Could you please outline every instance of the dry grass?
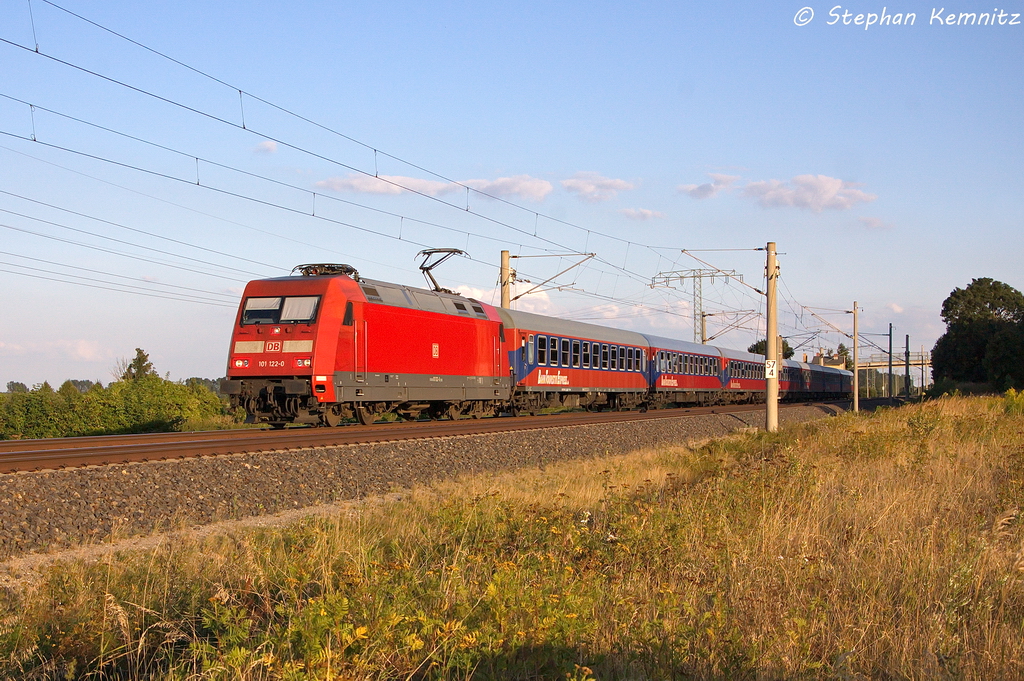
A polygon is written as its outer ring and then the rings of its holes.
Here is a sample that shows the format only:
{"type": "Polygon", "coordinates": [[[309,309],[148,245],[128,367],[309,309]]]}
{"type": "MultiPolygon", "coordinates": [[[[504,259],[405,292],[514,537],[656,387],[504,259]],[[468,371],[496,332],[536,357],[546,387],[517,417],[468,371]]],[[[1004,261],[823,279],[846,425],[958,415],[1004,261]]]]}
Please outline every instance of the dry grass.
{"type": "Polygon", "coordinates": [[[32,594],[10,594],[0,613],[0,658],[12,678],[76,677],[210,679],[359,678],[907,678],[1024,678],[1024,539],[1018,514],[1023,499],[1024,412],[1013,395],[1003,399],[951,398],[868,416],[848,415],[771,434],[749,433],[719,441],[470,479],[415,491],[402,501],[280,529],[217,536],[114,557],[102,565],[60,564],[32,594]]]}

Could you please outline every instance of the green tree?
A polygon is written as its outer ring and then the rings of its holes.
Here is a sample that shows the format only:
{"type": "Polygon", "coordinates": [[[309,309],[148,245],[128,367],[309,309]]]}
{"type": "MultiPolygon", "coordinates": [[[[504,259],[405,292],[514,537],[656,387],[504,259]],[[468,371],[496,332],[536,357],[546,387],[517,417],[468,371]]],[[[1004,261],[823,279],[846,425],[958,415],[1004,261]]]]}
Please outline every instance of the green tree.
{"type": "Polygon", "coordinates": [[[6,386],[8,393],[26,393],[29,391],[27,386],[21,382],[9,381],[6,386]]]}
{"type": "Polygon", "coordinates": [[[983,364],[988,382],[998,390],[1019,389],[1024,387],[1024,324],[1019,323],[1004,326],[995,332],[987,344],[983,364]]]}
{"type": "MultiPolygon", "coordinates": [[[[767,345],[765,338],[757,341],[748,347],[748,352],[755,354],[766,355],[767,351],[766,349],[767,345]]],[[[783,359],[789,359],[793,357],[795,352],[786,339],[782,339],[782,353],[783,359]]]]}
{"type": "Polygon", "coordinates": [[[845,367],[848,371],[853,369],[853,362],[850,349],[843,343],[840,343],[836,351],[837,355],[843,358],[845,362],[845,367]]]}
{"type": "Polygon", "coordinates": [[[115,373],[119,374],[118,379],[124,381],[135,381],[152,376],[158,376],[158,373],[149,359],[149,355],[140,348],[136,348],[136,355],[131,361],[123,360],[119,361],[115,373]]]}
{"type": "Polygon", "coordinates": [[[949,326],[980,321],[994,321],[1016,323],[1024,322],[1024,294],[1004,283],[989,278],[974,279],[965,289],[955,288],[943,303],[941,315],[944,322],[949,326]]]}
{"type": "Polygon", "coordinates": [[[932,369],[936,380],[946,379],[959,382],[988,382],[998,389],[1024,385],[1024,354],[1019,352],[1024,318],[1024,294],[1004,283],[988,278],[974,279],[965,289],[955,288],[943,303],[941,315],[947,326],[946,332],[937,341],[932,352],[932,369]]]}

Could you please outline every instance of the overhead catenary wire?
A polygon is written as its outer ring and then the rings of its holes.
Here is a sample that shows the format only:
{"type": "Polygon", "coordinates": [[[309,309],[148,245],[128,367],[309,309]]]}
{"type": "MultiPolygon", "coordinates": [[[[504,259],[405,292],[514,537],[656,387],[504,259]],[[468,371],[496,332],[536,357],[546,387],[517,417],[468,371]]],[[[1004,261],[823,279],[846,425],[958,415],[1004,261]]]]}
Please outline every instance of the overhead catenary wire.
{"type": "MultiPolygon", "coordinates": [[[[11,196],[39,205],[80,217],[148,236],[154,238],[185,246],[217,255],[242,260],[254,264],[261,265],[279,270],[281,266],[273,265],[212,249],[126,225],[55,205],[12,192],[0,189],[0,194],[11,196]]],[[[247,274],[257,274],[252,272],[223,265],[219,266],[223,268],[247,274]]]]}
{"type": "MultiPolygon", "coordinates": [[[[94,273],[126,280],[142,282],[152,286],[159,286],[190,291],[223,297],[233,301],[237,301],[237,295],[233,293],[220,292],[155,281],[89,268],[39,258],[22,254],[0,251],[0,255],[5,255],[70,269],[94,273]]],[[[6,263],[12,266],[21,266],[10,263],[6,263]]]]}
{"type": "MultiPolygon", "coordinates": [[[[89,281],[100,282],[117,286],[125,289],[125,292],[132,292],[128,289],[135,290],[140,290],[150,292],[155,292],[156,290],[150,287],[145,287],[117,282],[110,282],[105,280],[62,272],[56,272],[52,270],[14,263],[2,261],[0,261],[0,265],[56,275],[58,276],[89,281]]],[[[171,295],[177,299],[183,300],[189,302],[217,302],[234,307],[234,303],[224,300],[219,300],[188,294],[164,291],[158,292],[171,295]]]]}
{"type": "MultiPolygon", "coordinates": [[[[64,7],[50,0],[43,0],[47,4],[91,25],[225,87],[241,96],[244,94],[252,99],[329,133],[337,136],[373,152],[374,158],[374,174],[358,169],[351,169],[367,176],[380,179],[377,169],[377,156],[382,155],[405,165],[466,189],[467,193],[472,192],[528,213],[538,217],[543,215],[537,211],[495,194],[478,189],[416,163],[382,150],[374,146],[300,114],[288,108],[259,96],[167,54],[64,7]]],[[[574,223],[544,214],[544,219],[626,244],[631,244],[654,250],[658,248],[581,226],[574,223]]],[[[243,117],[242,128],[246,130],[243,117]]],[[[671,247],[659,247],[667,250],[671,247]]]]}
{"type": "MultiPolygon", "coordinates": [[[[76,155],[185,184],[232,197],[247,200],[257,204],[278,209],[333,224],[392,239],[399,239],[394,235],[319,215],[314,216],[304,211],[270,201],[223,189],[206,184],[196,185],[189,180],[165,173],[118,161],[97,155],[39,140],[31,140],[21,135],[0,129],[0,134],[76,155]]],[[[637,305],[634,303],[588,291],[577,292],[606,300],[617,300],[623,304],[637,305]]],[[[497,263],[467,256],[469,260],[495,267],[497,263]]],[[[405,238],[400,240],[424,248],[430,248],[427,244],[405,238]]],[[[669,314],[677,314],[666,307],[663,311],[669,314]]]]}
{"type": "MultiPolygon", "coordinates": [[[[0,144],[1,149],[80,176],[140,196],[196,214],[289,242],[348,257],[348,254],[334,250],[321,244],[314,244],[307,242],[210,213],[137,190],[45,159],[0,144]]],[[[393,265],[362,258],[364,261],[385,267],[401,269],[393,265]]]]}
{"type": "MultiPolygon", "coordinates": [[[[0,97],[23,104],[56,116],[178,155],[190,160],[233,172],[249,177],[301,192],[311,197],[312,208],[309,215],[315,217],[315,201],[318,196],[322,199],[353,206],[380,214],[413,222],[463,235],[470,235],[476,238],[494,241],[505,245],[526,246],[517,242],[450,227],[439,223],[423,220],[361,203],[313,191],[307,188],[223,163],[133,135],[46,107],[40,106],[1,92],[0,97]]],[[[198,180],[193,184],[202,185],[198,180]]],[[[31,141],[41,141],[37,138],[31,141]]]]}
{"type": "MultiPolygon", "coordinates": [[[[527,208],[505,198],[475,188],[376,148],[294,112],[284,107],[257,96],[143,44],[48,0],[43,0],[48,4],[148,51],[170,60],[179,65],[230,88],[238,93],[243,120],[240,124],[187,105],[67,61],[36,50],[39,55],[69,67],[191,112],[262,137],[269,140],[363,175],[374,177],[380,181],[388,183],[400,189],[470,213],[482,219],[560,247],[565,248],[556,242],[536,235],[536,222],[541,215],[537,210],[527,208]],[[475,193],[528,212],[535,217],[535,226],[532,234],[528,231],[472,210],[468,201],[464,209],[459,205],[422,192],[385,177],[380,177],[376,167],[373,174],[356,167],[328,157],[252,129],[244,120],[244,96],[248,96],[258,101],[353,142],[373,151],[376,159],[378,153],[466,189],[467,195],[475,193]]],[[[583,227],[567,221],[544,215],[545,219],[585,231],[589,235],[594,234],[626,244],[628,254],[629,245],[634,245],[648,249],[655,253],[668,248],[642,244],[614,235],[583,227]]],[[[599,262],[640,281],[640,275],[627,269],[624,264],[619,266],[603,258],[598,258],[599,262]]],[[[0,41],[22,49],[29,49],[22,45],[5,39],[0,41]]],[[[356,225],[334,221],[348,227],[359,229],[356,225]]],[[[707,250],[747,250],[745,249],[703,249],[707,250]]],[[[494,238],[481,235],[473,235],[479,238],[494,238]]],[[[354,202],[339,200],[354,205],[361,205],[354,202]]],[[[466,232],[467,240],[471,234],[466,232]]],[[[211,161],[215,165],[221,165],[211,161]]]]}
{"type": "MultiPolygon", "coordinates": [[[[504,227],[528,236],[533,236],[531,232],[473,210],[468,205],[464,208],[459,204],[453,203],[382,176],[376,176],[359,168],[248,127],[244,128],[235,122],[141,88],[40,51],[35,54],[100,79],[214,121],[257,136],[261,138],[368,177],[372,177],[400,189],[458,210],[499,226],[504,227]]],[[[551,217],[544,218],[584,231],[624,243],[637,245],[657,253],[656,247],[634,242],[551,217]]],[[[598,257],[599,261],[641,282],[647,281],[641,274],[616,265],[606,259],[598,257]]],[[[528,211],[532,214],[537,212],[490,194],[478,192],[487,197],[528,211]]],[[[569,251],[567,246],[545,237],[535,236],[541,241],[569,251]]],[[[26,46],[0,37],[0,42],[31,52],[26,46]]],[[[455,183],[471,191],[468,185],[455,183]]],[[[11,136],[26,138],[12,133],[5,133],[11,136]]]]}
{"type": "Polygon", "coordinates": [[[86,230],[7,209],[0,208],[0,213],[4,213],[46,224],[70,231],[88,235],[93,237],[144,250],[161,254],[220,269],[231,270],[240,274],[247,274],[255,276],[263,276],[262,274],[244,271],[200,259],[173,253],[165,250],[147,246],[86,230]]]}
{"type": "Polygon", "coordinates": [[[235,308],[237,305],[215,301],[209,301],[194,299],[185,299],[181,297],[161,294],[127,290],[112,286],[104,286],[79,282],[74,282],[63,279],[5,269],[0,268],[1,272],[27,277],[92,288],[131,294],[177,301],[231,308],[235,308]]]}
{"type": "Polygon", "coordinates": [[[197,274],[238,282],[245,282],[245,280],[212,273],[186,267],[177,264],[165,262],[101,247],[26,229],[0,223],[0,228],[6,229],[76,246],[127,258],[191,272],[197,274]]]}

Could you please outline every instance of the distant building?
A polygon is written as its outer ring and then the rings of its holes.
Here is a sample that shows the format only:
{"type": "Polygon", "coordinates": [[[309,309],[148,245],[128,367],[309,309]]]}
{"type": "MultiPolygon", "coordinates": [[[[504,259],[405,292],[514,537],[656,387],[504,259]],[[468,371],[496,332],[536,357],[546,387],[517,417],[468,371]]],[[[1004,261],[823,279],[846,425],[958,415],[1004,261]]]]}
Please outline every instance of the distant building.
{"type": "Polygon", "coordinates": [[[846,358],[837,354],[827,355],[822,352],[820,352],[812,358],[810,363],[818,365],[840,369],[846,369],[846,358]]]}

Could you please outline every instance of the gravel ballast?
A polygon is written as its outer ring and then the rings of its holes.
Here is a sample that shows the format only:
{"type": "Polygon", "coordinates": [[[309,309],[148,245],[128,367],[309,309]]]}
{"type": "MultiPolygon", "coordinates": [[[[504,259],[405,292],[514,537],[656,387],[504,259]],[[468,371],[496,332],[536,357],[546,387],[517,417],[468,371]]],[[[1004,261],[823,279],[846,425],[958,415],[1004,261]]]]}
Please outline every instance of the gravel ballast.
{"type": "MultiPolygon", "coordinates": [[[[285,511],[319,504],[350,500],[467,474],[550,464],[558,461],[622,453],[660,445],[684,443],[728,434],[739,429],[763,426],[764,414],[760,410],[737,413],[697,415],[605,424],[582,425],[509,432],[282,451],[0,475],[0,561],[32,551],[52,551],[82,544],[148,533],[182,523],[194,525],[285,511]]],[[[780,409],[780,424],[807,421],[838,413],[837,407],[799,406],[780,409]]]]}

